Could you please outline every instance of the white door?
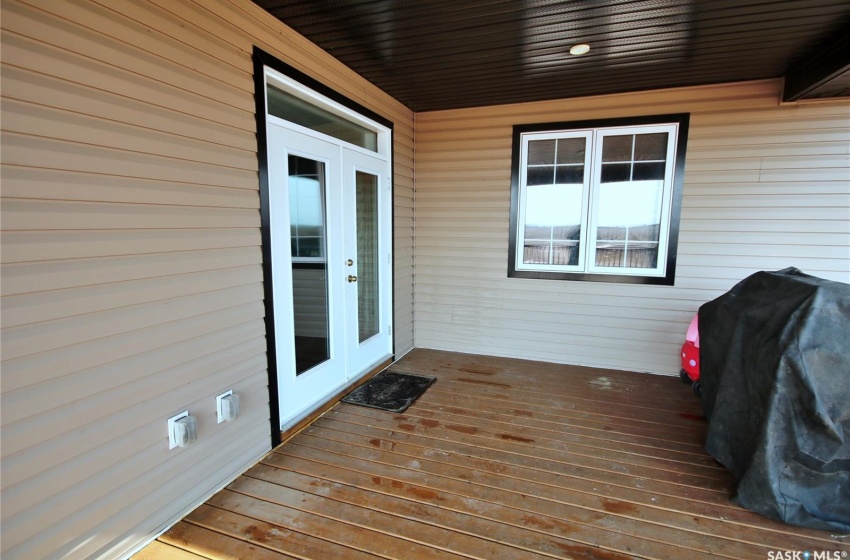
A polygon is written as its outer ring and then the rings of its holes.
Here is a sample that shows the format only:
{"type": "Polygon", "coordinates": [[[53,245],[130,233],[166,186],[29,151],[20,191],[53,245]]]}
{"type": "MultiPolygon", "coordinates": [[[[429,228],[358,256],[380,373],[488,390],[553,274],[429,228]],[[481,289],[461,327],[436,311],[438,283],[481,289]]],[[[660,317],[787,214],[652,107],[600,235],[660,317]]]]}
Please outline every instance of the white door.
{"type": "Polygon", "coordinates": [[[391,355],[390,316],[390,222],[388,164],[385,159],[346,148],[343,143],[299,131],[273,116],[268,118],[269,194],[272,247],[275,339],[281,426],[291,424],[334,395],[350,381],[391,355]]]}
{"type": "Polygon", "coordinates": [[[391,285],[391,220],[389,175],[386,160],[343,147],[343,196],[345,219],[345,260],[348,271],[346,301],[346,326],[348,362],[350,371],[365,371],[391,354],[389,289],[391,285]]]}

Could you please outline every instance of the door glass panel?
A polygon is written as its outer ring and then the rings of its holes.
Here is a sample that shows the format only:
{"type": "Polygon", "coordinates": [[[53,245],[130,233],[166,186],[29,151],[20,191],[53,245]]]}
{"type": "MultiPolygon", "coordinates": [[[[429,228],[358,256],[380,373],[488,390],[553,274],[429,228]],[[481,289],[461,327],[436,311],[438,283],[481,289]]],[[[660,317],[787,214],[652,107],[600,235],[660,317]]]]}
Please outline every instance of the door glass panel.
{"type": "Polygon", "coordinates": [[[308,158],[290,155],[288,159],[289,174],[288,179],[290,210],[294,319],[296,375],[301,374],[330,358],[329,347],[329,337],[325,202],[326,198],[325,164],[308,158]]]}
{"type": "Polygon", "coordinates": [[[357,251],[358,277],[357,282],[359,340],[361,343],[379,333],[379,308],[378,289],[379,273],[378,250],[378,177],[368,173],[357,171],[355,188],[357,251]]]}

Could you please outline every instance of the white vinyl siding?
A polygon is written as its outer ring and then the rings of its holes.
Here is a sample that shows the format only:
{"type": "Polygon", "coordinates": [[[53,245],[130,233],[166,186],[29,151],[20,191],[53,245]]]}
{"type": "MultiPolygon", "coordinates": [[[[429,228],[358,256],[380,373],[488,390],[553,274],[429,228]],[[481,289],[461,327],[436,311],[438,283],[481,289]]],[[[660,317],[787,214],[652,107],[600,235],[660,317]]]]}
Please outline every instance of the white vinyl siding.
{"type": "Polygon", "coordinates": [[[396,352],[401,355],[412,347],[413,113],[247,0],[178,1],[82,0],[59,2],[4,0],[2,8],[2,366],[2,555],[3,559],[120,557],[176,519],[269,450],[270,437],[252,54],[254,44],[395,122],[396,352]],[[166,418],[187,408],[198,417],[198,441],[185,449],[168,451],[166,418]],[[215,396],[229,388],[241,395],[242,416],[233,422],[216,424],[215,396]]]}
{"type": "Polygon", "coordinates": [[[795,266],[810,274],[850,283],[850,101],[840,100],[779,105],[780,81],[764,81],[416,114],[416,226],[415,345],[421,347],[667,374],[678,372],[678,354],[691,318],[701,304],[713,299],[753,272],[795,266]],[[654,286],[507,278],[511,166],[512,127],[517,124],[628,117],[675,112],[691,113],[675,286],[654,286]]]}

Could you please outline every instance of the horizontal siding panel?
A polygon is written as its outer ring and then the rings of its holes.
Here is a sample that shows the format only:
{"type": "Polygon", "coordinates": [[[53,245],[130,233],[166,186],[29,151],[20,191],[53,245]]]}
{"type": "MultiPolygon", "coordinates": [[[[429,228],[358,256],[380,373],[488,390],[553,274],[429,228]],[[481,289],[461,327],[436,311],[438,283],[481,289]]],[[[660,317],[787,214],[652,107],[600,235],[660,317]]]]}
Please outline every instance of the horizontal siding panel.
{"type": "Polygon", "coordinates": [[[694,256],[737,256],[770,257],[790,259],[808,258],[825,259],[835,259],[840,260],[848,256],[850,252],[850,245],[836,245],[832,246],[819,242],[815,245],[808,245],[800,243],[782,244],[778,242],[774,243],[755,244],[733,243],[725,245],[714,243],[695,243],[686,247],[687,254],[694,256]]]}
{"type": "MultiPolygon", "coordinates": [[[[795,168],[777,168],[763,169],[760,174],[760,180],[765,181],[786,181],[790,182],[807,181],[836,181],[847,180],[850,175],[850,170],[846,167],[821,168],[819,169],[795,168]]],[[[850,136],[850,133],[845,133],[845,136],[850,136]]]]}
{"type": "MultiPolygon", "coordinates": [[[[793,142],[839,142],[845,139],[847,135],[847,128],[828,128],[814,129],[794,132],[793,142]]],[[[743,132],[738,136],[759,144],[783,144],[786,136],[776,132],[764,131],[756,129],[744,135],[743,132]]],[[[729,146],[729,137],[719,133],[715,135],[695,136],[689,135],[689,149],[693,140],[693,148],[701,148],[705,146],[729,146]]]]}
{"type": "Polygon", "coordinates": [[[728,228],[718,231],[711,231],[680,230],[679,241],[687,247],[688,251],[696,251],[701,246],[722,247],[729,250],[734,250],[736,246],[762,246],[767,247],[775,245],[781,248],[789,248],[796,245],[807,246],[812,249],[818,246],[825,247],[850,247],[850,231],[843,233],[836,231],[815,233],[810,231],[802,232],[788,232],[784,231],[768,233],[758,232],[731,232],[728,228]]]}
{"type": "Polygon", "coordinates": [[[724,219],[763,221],[782,220],[795,220],[808,221],[814,218],[828,220],[840,221],[848,215],[846,208],[834,208],[824,205],[811,208],[808,215],[793,207],[778,207],[766,206],[762,208],[751,207],[747,208],[724,207],[694,208],[688,207],[683,201],[682,222],[693,219],[698,220],[708,219],[721,213],[724,219]]]}
{"type": "Polygon", "coordinates": [[[125,281],[136,278],[149,278],[244,266],[261,263],[261,252],[258,246],[250,249],[222,249],[96,259],[74,259],[70,260],[12,264],[6,266],[3,288],[4,295],[11,295],[125,281]]]}
{"type": "Polygon", "coordinates": [[[1,172],[4,197],[26,199],[125,203],[161,205],[259,209],[259,192],[246,189],[220,187],[133,178],[28,167],[6,165],[1,172]]]}
{"type": "MultiPolygon", "coordinates": [[[[210,31],[198,24],[207,23],[201,18],[187,20],[178,18],[169,12],[159,8],[151,2],[139,3],[132,0],[97,0],[91,4],[116,13],[120,28],[128,20],[138,22],[143,28],[157,33],[157,37],[166,36],[192,49],[192,57],[197,57],[196,53],[202,53],[213,58],[213,63],[217,66],[228,65],[241,74],[250,76],[251,71],[244,61],[250,56],[244,49],[237,47],[226,41],[211,39],[210,31]]],[[[165,51],[164,56],[188,56],[184,53],[165,51]]],[[[182,47],[175,44],[173,50],[182,52],[182,47]]],[[[249,84],[247,91],[253,93],[253,86],[249,84]]],[[[96,9],[90,6],[89,10],[96,9]]]]}
{"type": "MultiPolygon", "coordinates": [[[[459,327],[454,329],[458,334],[449,344],[457,347],[459,352],[464,347],[484,345],[488,348],[488,355],[503,356],[507,353],[524,355],[522,359],[538,354],[544,356],[543,361],[556,362],[564,346],[574,347],[578,349],[575,354],[578,365],[612,369],[602,365],[610,361],[619,361],[625,364],[631,364],[633,371],[656,373],[663,370],[663,364],[671,358],[678,358],[681,342],[664,346],[656,345],[659,349],[652,351],[640,351],[632,350],[612,358],[611,346],[598,339],[592,341],[598,345],[588,346],[579,341],[566,340],[539,332],[532,334],[522,332],[514,333],[510,327],[489,327],[487,336],[481,337],[479,328],[472,327],[468,328],[459,327]],[[646,364],[646,369],[635,369],[635,363],[646,364]]],[[[417,334],[438,334],[439,324],[426,324],[417,328],[417,334]]]]}
{"type": "Polygon", "coordinates": [[[107,284],[24,294],[2,298],[3,328],[8,328],[112,309],[116,309],[134,305],[162,301],[192,294],[200,294],[242,285],[263,282],[262,271],[260,265],[247,266],[153,278],[145,278],[107,284]]]}
{"type": "MultiPolygon", "coordinates": [[[[718,296],[746,277],[765,268],[750,264],[746,261],[737,260],[737,266],[729,266],[719,270],[715,268],[686,263],[680,264],[683,279],[690,278],[693,282],[703,278],[708,282],[712,279],[720,279],[725,281],[716,284],[723,287],[718,296]]],[[[805,267],[808,263],[800,262],[796,259],[783,261],[777,261],[777,266],[767,268],[771,270],[781,269],[791,266],[795,266],[804,272],[830,280],[847,283],[848,270],[839,265],[827,270],[821,270],[805,267]]]]}
{"type": "MultiPolygon", "coordinates": [[[[550,333],[572,333],[576,335],[597,335],[606,331],[615,339],[624,338],[635,341],[657,340],[659,336],[669,341],[671,334],[681,338],[682,327],[686,328],[695,310],[689,302],[682,302],[679,309],[655,309],[651,315],[633,307],[618,308],[613,306],[598,314],[599,308],[591,305],[577,303],[557,302],[547,306],[537,301],[528,301],[520,303],[504,302],[499,306],[478,305],[473,309],[470,305],[478,303],[474,299],[466,305],[460,300],[455,303],[438,304],[438,298],[423,297],[423,303],[428,305],[429,313],[449,314],[455,324],[485,324],[489,321],[494,326],[510,326],[515,319],[517,329],[533,333],[539,332],[543,328],[550,333]],[[627,334],[636,329],[624,329],[616,324],[625,317],[638,321],[647,328],[634,336],[627,334]],[[565,324],[557,317],[565,312],[582,316],[582,323],[577,325],[565,324]]],[[[634,342],[627,342],[626,346],[632,346],[634,342]]]]}
{"type": "Polygon", "coordinates": [[[182,206],[163,206],[113,203],[74,202],[8,199],[4,204],[4,217],[3,230],[75,230],[157,229],[194,228],[200,229],[225,228],[245,228],[256,227],[258,211],[253,209],[202,208],[182,206]]]}
{"type": "Polygon", "coordinates": [[[2,242],[2,260],[3,264],[66,259],[72,259],[158,253],[165,251],[194,251],[221,248],[252,247],[260,244],[260,230],[251,228],[230,228],[229,230],[215,229],[169,229],[136,231],[116,230],[92,231],[88,230],[36,231],[4,231],[2,242]]]}
{"type": "MultiPolygon", "coordinates": [[[[803,114],[803,115],[771,120],[743,120],[731,123],[720,123],[721,119],[717,116],[711,116],[701,123],[698,117],[694,118],[694,127],[688,136],[696,141],[706,138],[728,138],[743,137],[761,140],[773,134],[776,143],[790,133],[798,134],[804,138],[808,135],[819,133],[824,135],[823,141],[837,132],[846,131],[848,127],[846,121],[844,122],[834,114],[829,115],[803,114]]],[[[844,113],[844,118],[849,117],[850,113],[844,113]]]]}
{"type": "Polygon", "coordinates": [[[91,87],[145,103],[159,111],[177,112],[253,133],[256,129],[253,111],[236,111],[214,100],[204,97],[187,95],[184,90],[159,82],[155,82],[124,67],[118,67],[101,62],[98,58],[82,57],[59,47],[55,47],[11,32],[3,33],[2,44],[4,60],[11,66],[44,74],[71,83],[91,87]],[[26,61],[19,65],[14,61],[26,61]]]}
{"type": "Polygon", "coordinates": [[[696,154],[688,153],[688,162],[700,161],[704,159],[731,159],[756,156],[764,159],[771,158],[817,156],[829,157],[837,155],[845,155],[850,154],[850,150],[844,142],[833,141],[827,142],[795,143],[766,145],[762,144],[756,145],[745,145],[741,144],[706,147],[701,147],[696,154]]]}
{"type": "Polygon", "coordinates": [[[756,198],[783,195],[793,195],[800,194],[808,196],[833,195],[838,194],[846,196],[850,195],[850,189],[846,181],[840,181],[796,182],[772,182],[747,183],[728,185],[704,185],[692,182],[688,183],[689,198],[696,196],[731,196],[750,195],[756,198]]]}
{"type": "MultiPolygon", "coordinates": [[[[504,308],[506,300],[521,306],[525,302],[538,303],[542,298],[561,304],[584,305],[588,299],[603,295],[611,301],[610,307],[628,307],[644,309],[650,301],[659,309],[692,309],[693,301],[698,298],[712,297],[714,291],[706,289],[681,289],[663,292],[650,286],[644,292],[624,289],[612,290],[610,294],[598,293],[603,290],[580,290],[577,286],[575,291],[553,290],[546,285],[552,283],[538,280],[527,280],[520,286],[516,286],[509,301],[505,299],[503,289],[482,287],[480,281],[459,279],[450,283],[436,278],[421,290],[422,297],[454,304],[468,300],[475,301],[477,306],[500,309],[504,308]]],[[[516,282],[507,279],[504,283],[507,288],[516,282]]]]}
{"type": "MultiPolygon", "coordinates": [[[[176,64],[189,73],[196,72],[212,79],[217,83],[227,84],[253,95],[253,80],[250,73],[239,67],[235,52],[219,49],[219,54],[225,55],[234,64],[222,64],[222,60],[212,57],[203,48],[189,47],[185,38],[192,35],[185,27],[180,28],[182,33],[176,37],[163,33],[160,26],[177,27],[174,23],[168,24],[167,19],[161,16],[153,20],[149,11],[140,6],[132,6],[127,0],[106,4],[76,0],[51,7],[51,13],[78,26],[109,38],[111,42],[127,45],[134,51],[139,51],[176,64]],[[139,15],[148,15],[156,27],[142,24],[135,18],[139,15]]],[[[30,6],[38,8],[38,3],[29,2],[30,6]]],[[[211,46],[208,40],[204,46],[211,46]]]]}
{"type": "MultiPolygon", "coordinates": [[[[263,305],[255,299],[245,303],[171,321],[160,325],[156,325],[51,350],[3,362],[6,403],[12,418],[22,418],[52,408],[45,397],[28,407],[24,404],[28,399],[16,392],[41,383],[64,384],[59,380],[72,374],[104,368],[108,364],[146,354],[152,355],[163,348],[225,329],[229,324],[244,324],[254,319],[263,317],[263,305]]],[[[124,381],[132,380],[129,371],[124,381]]],[[[75,375],[76,380],[86,375],[75,375]]]]}
{"type": "Polygon", "coordinates": [[[779,89],[776,80],[763,80],[740,84],[726,84],[631,93],[614,96],[603,96],[535,102],[495,107],[486,107],[417,113],[417,123],[435,131],[462,130],[470,127],[507,126],[518,123],[557,122],[595,118],[609,118],[613,115],[630,115],[657,114],[660,106],[667,112],[691,111],[697,113],[708,113],[720,111],[724,114],[744,113],[750,115],[752,111],[764,110],[766,105],[775,105],[779,89]],[[563,118],[566,113],[570,118],[563,118]]]}
{"type": "MultiPolygon", "coordinates": [[[[242,90],[216,79],[199,73],[188,67],[178,65],[160,57],[117,40],[91,28],[75,24],[66,19],[52,15],[51,11],[35,8],[16,2],[5,6],[3,26],[29,38],[46,44],[61,47],[79,56],[97,60],[119,68],[126,68],[151,80],[167,84],[211,101],[250,113],[254,110],[254,102],[249,90],[242,90]]],[[[129,24],[125,23],[120,27],[109,26],[113,31],[124,30],[129,24]]],[[[131,27],[127,32],[132,33],[131,27]]]]}
{"type": "Polygon", "coordinates": [[[76,316],[53,321],[48,324],[40,323],[3,329],[3,336],[7,344],[2,358],[4,363],[26,356],[39,354],[42,359],[45,352],[63,348],[70,348],[78,344],[100,340],[108,336],[126,333],[240,305],[245,305],[263,300],[262,285],[258,283],[156,302],[76,316]]]}
{"type": "Polygon", "coordinates": [[[107,147],[89,145],[4,132],[0,138],[3,143],[2,161],[4,165],[16,165],[34,168],[44,168],[93,173],[122,177],[138,178],[257,190],[257,172],[188,161],[170,157],[122,151],[107,147]]]}
{"type": "Polygon", "coordinates": [[[23,102],[7,100],[4,105],[3,129],[10,132],[23,133],[46,138],[76,142],[93,146],[109,147],[130,152],[183,159],[193,162],[253,171],[257,170],[257,157],[253,151],[231,148],[219,144],[133,126],[23,102]]]}
{"type": "Polygon", "coordinates": [[[820,219],[816,220],[788,219],[765,221],[761,221],[749,219],[732,220],[720,219],[709,219],[691,219],[682,224],[682,231],[713,232],[717,231],[745,233],[757,232],[790,233],[811,233],[815,234],[828,233],[850,233],[850,225],[846,220],[836,219],[820,219]]]}
{"type": "Polygon", "coordinates": [[[844,193],[824,194],[818,194],[814,193],[785,195],[777,194],[764,194],[760,196],[755,196],[743,193],[734,195],[716,196],[705,196],[689,195],[687,201],[687,207],[726,209],[727,208],[757,208],[761,209],[772,208],[817,208],[821,207],[834,208],[850,207],[850,191],[844,193]]]}
{"type": "MultiPolygon", "coordinates": [[[[809,169],[816,170],[822,168],[827,168],[850,169],[850,162],[845,154],[811,156],[804,156],[798,155],[791,157],[787,156],[783,157],[762,157],[763,169],[809,169]]],[[[848,127],[848,134],[850,134],[850,127],[848,127]]],[[[844,175],[845,178],[850,175],[844,175]]]]}
{"type": "Polygon", "coordinates": [[[227,126],[172,110],[150,111],[148,104],[142,101],[117,95],[95,88],[72,83],[20,68],[5,66],[1,70],[4,87],[4,95],[8,98],[109,121],[181,136],[252,152],[256,149],[256,139],[253,131],[227,126]],[[53,93],[61,87],[63,95],[58,97],[53,93]]]}

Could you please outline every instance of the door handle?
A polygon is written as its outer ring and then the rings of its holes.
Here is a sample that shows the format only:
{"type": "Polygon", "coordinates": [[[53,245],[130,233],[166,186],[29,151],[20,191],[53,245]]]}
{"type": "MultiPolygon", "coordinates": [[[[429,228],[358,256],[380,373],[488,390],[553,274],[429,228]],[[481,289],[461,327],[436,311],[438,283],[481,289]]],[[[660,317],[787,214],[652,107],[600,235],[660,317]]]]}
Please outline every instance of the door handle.
{"type": "Polygon", "coordinates": [[[351,275],[349,275],[347,279],[349,283],[352,283],[357,282],[357,276],[351,275]]]}

